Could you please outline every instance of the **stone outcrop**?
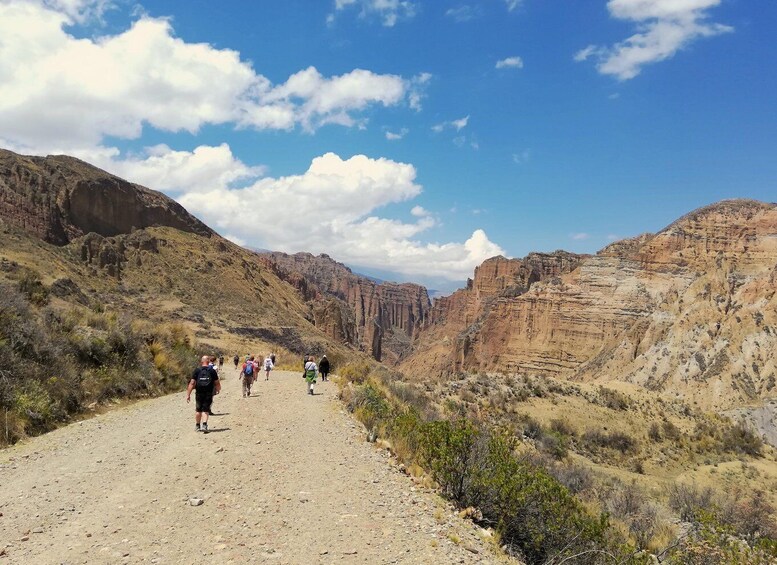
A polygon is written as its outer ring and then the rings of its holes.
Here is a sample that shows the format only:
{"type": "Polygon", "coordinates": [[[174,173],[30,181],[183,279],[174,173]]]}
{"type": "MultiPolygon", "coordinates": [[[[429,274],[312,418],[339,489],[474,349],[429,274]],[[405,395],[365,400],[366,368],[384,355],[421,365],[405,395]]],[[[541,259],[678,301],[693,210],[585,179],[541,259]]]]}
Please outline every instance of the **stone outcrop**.
{"type": "Polygon", "coordinates": [[[777,205],[743,200],[727,201],[692,212],[655,235],[647,234],[608,246],[597,255],[556,261],[543,274],[525,275],[524,266],[529,258],[512,263],[502,258],[491,259],[479,267],[467,288],[435,302],[427,325],[420,336],[414,352],[401,366],[409,373],[449,374],[459,371],[490,370],[557,376],[582,380],[626,380],[709,407],[723,407],[752,401],[777,393],[774,383],[777,360],[777,305],[775,279],[777,271],[777,205]]]}
{"type": "Polygon", "coordinates": [[[292,255],[281,253],[265,253],[261,255],[278,276],[295,287],[310,304],[315,325],[332,338],[359,348],[379,360],[395,363],[405,354],[429,314],[430,303],[426,289],[420,285],[384,282],[378,283],[366,277],[355,274],[347,267],[324,255],[314,256],[305,252],[292,255]]]}
{"type": "Polygon", "coordinates": [[[123,265],[130,261],[134,267],[141,267],[143,263],[143,255],[149,253],[157,253],[160,245],[166,245],[165,241],[154,237],[142,230],[137,230],[129,234],[124,234],[111,237],[105,237],[93,232],[72,242],[70,247],[79,249],[80,258],[83,262],[90,265],[97,271],[120,280],[123,265]]]}
{"type": "Polygon", "coordinates": [[[160,193],[126,181],[70,156],[27,157],[0,149],[0,214],[6,221],[50,243],[64,245],[91,232],[109,237],[152,226],[165,226],[209,237],[213,232],[173,200],[160,193]]]}

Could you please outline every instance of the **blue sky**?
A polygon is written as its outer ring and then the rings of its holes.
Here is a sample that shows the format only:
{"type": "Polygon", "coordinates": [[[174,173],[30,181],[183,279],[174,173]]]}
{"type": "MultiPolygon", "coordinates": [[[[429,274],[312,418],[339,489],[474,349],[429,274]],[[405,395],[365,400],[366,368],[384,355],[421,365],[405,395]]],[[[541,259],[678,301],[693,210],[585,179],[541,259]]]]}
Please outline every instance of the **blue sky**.
{"type": "Polygon", "coordinates": [[[139,5],[101,0],[4,0],[0,8],[0,145],[26,153],[67,152],[172,196],[225,235],[247,245],[291,251],[326,252],[364,272],[446,288],[455,287],[480,261],[497,252],[517,257],[538,249],[594,252],[614,239],[660,229],[689,210],[724,198],[743,197],[774,201],[777,194],[777,4],[766,0],[600,0],[572,3],[560,0],[420,0],[146,1],[139,5]]]}

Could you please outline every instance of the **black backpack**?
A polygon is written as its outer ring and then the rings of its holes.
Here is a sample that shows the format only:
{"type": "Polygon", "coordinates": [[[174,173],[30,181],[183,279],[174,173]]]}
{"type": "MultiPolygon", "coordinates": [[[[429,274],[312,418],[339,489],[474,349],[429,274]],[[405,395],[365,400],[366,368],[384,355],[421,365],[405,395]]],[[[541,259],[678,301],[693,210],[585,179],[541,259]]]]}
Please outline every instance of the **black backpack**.
{"type": "Polygon", "coordinates": [[[211,387],[213,382],[211,368],[209,367],[201,367],[197,375],[196,382],[196,387],[199,389],[205,389],[211,387]]]}

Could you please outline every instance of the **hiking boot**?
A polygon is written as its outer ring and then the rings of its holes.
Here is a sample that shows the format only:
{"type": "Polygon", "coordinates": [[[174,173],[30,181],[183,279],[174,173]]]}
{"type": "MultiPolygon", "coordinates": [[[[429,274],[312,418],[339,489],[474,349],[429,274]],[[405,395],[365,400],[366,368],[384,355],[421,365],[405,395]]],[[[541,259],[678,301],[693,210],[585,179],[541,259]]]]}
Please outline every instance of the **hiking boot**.
{"type": "Polygon", "coordinates": [[[195,424],[195,431],[200,431],[201,429],[199,424],[195,424]]]}
{"type": "Polygon", "coordinates": [[[208,433],[208,425],[207,423],[203,423],[202,425],[201,423],[201,429],[204,433],[208,433]]]}

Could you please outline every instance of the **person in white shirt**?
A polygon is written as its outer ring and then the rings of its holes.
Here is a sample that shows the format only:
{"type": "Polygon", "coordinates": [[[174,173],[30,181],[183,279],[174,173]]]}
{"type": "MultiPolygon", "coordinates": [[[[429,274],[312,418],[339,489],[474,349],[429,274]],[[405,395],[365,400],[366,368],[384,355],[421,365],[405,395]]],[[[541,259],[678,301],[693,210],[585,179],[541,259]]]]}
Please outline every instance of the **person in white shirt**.
{"type": "Polygon", "coordinates": [[[304,371],[303,376],[306,380],[308,393],[310,395],[314,395],[314,387],[316,382],[317,370],[317,365],[313,360],[312,356],[307,358],[304,367],[304,371]]]}
{"type": "Polygon", "coordinates": [[[272,361],[271,356],[268,355],[265,359],[264,362],[264,366],[266,377],[266,381],[270,380],[269,379],[270,372],[274,367],[274,365],[272,361]]]}

